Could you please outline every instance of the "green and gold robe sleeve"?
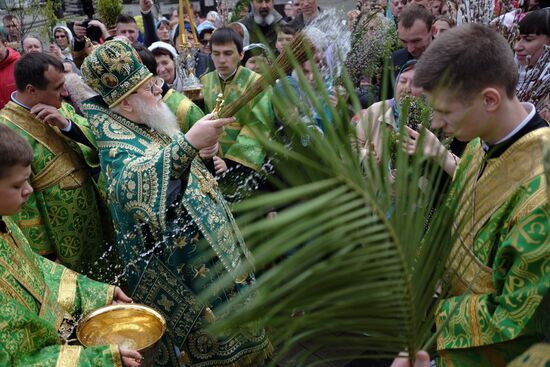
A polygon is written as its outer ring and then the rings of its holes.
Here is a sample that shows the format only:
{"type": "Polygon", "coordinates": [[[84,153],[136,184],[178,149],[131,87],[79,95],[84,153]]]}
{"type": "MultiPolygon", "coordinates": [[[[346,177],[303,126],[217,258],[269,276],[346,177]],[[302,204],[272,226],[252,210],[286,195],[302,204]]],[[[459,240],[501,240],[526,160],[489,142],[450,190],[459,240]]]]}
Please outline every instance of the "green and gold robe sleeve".
{"type": "Polygon", "coordinates": [[[453,276],[451,283],[453,296],[444,300],[439,307],[436,319],[438,325],[448,322],[438,338],[437,346],[441,356],[438,362],[439,366],[497,366],[504,365],[540,339],[549,321],[548,306],[543,299],[550,289],[550,274],[548,267],[550,248],[550,208],[546,194],[546,183],[543,176],[542,159],[542,147],[550,141],[550,129],[543,128],[526,135],[508,149],[501,157],[489,160],[480,179],[475,181],[484,163],[484,153],[478,140],[471,142],[462,160],[455,181],[455,190],[462,190],[462,196],[455,228],[459,235],[451,256],[450,269],[453,276]]]}
{"type": "Polygon", "coordinates": [[[98,168],[100,164],[99,161],[99,157],[97,149],[97,143],[86,118],[76,113],[73,106],[68,103],[63,102],[59,110],[64,117],[70,120],[77,125],[88,140],[95,148],[94,149],[83,144],[76,142],[88,166],[94,168],[98,168]]]}
{"type": "Polygon", "coordinates": [[[163,98],[163,100],[169,108],[176,116],[182,132],[185,133],[200,119],[205,115],[200,108],[194,104],[194,102],[181,93],[180,93],[173,89],[170,89],[163,98]]]}
{"type": "Polygon", "coordinates": [[[88,279],[33,253],[24,236],[11,219],[5,217],[4,222],[9,231],[0,234],[0,306],[2,311],[0,315],[0,365],[5,366],[121,366],[120,354],[117,346],[102,346],[85,349],[79,346],[70,346],[62,344],[59,334],[63,320],[80,312],[86,312],[111,302],[114,288],[88,279]]]}
{"type": "Polygon", "coordinates": [[[89,103],[85,104],[90,121],[95,131],[100,150],[102,169],[106,174],[108,185],[107,190],[109,199],[112,205],[122,208],[126,215],[131,215],[136,221],[150,222],[152,228],[165,228],[168,185],[171,180],[179,179],[184,173],[190,169],[191,163],[198,152],[186,139],[182,132],[172,140],[167,137],[163,140],[155,133],[141,127],[110,111],[99,103],[89,103]]]}
{"type": "MultiPolygon", "coordinates": [[[[265,152],[256,138],[256,134],[268,134],[273,129],[274,115],[271,102],[272,88],[268,88],[259,94],[235,114],[236,121],[226,126],[224,132],[220,138],[220,147],[223,158],[229,159],[254,170],[258,171],[263,164],[266,156],[265,152]]],[[[260,76],[247,68],[239,67],[234,77],[222,87],[222,83],[216,71],[206,74],[201,78],[201,82],[204,86],[204,97],[206,112],[213,111],[218,94],[222,93],[226,105],[238,99],[260,76]]]]}
{"type": "MultiPolygon", "coordinates": [[[[0,113],[0,122],[17,131],[33,147],[34,155],[31,165],[31,184],[34,190],[20,212],[14,218],[27,238],[34,251],[42,255],[54,254],[65,265],[76,271],[83,272],[89,271],[93,262],[104,252],[111,231],[107,229],[111,222],[102,220],[107,216],[104,210],[105,206],[88,169],[82,150],[91,148],[78,144],[62,134],[57,128],[48,126],[37,120],[29,111],[10,101],[0,113]]],[[[82,127],[83,133],[87,129],[82,127]]]]}
{"type": "Polygon", "coordinates": [[[63,266],[34,253],[35,260],[43,274],[46,284],[51,290],[57,290],[51,293],[57,297],[57,301],[70,315],[84,315],[98,308],[112,303],[114,294],[114,286],[92,280],[63,266]]]}

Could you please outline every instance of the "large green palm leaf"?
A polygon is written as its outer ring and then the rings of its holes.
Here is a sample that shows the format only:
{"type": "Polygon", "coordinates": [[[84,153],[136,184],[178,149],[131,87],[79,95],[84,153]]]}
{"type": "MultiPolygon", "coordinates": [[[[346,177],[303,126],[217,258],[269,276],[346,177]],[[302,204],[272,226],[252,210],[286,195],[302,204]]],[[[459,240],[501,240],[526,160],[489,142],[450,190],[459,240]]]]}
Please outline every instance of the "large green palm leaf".
{"type": "MultiPolygon", "coordinates": [[[[323,115],[324,135],[296,121],[296,113],[304,106],[292,97],[273,100],[279,111],[283,111],[284,139],[260,138],[267,150],[274,156],[281,188],[277,192],[261,195],[234,206],[245,239],[255,256],[256,283],[238,296],[235,303],[248,298],[247,308],[233,309],[233,303],[227,305],[230,316],[212,326],[214,331],[251,325],[260,325],[268,329],[272,341],[279,349],[278,357],[283,355],[299,342],[313,343],[317,348],[338,350],[337,358],[346,359],[376,357],[390,358],[402,350],[414,351],[428,346],[433,326],[433,295],[441,285],[445,265],[451,249],[452,200],[443,204],[436,190],[428,189],[423,193],[417,188],[420,178],[428,183],[428,187],[435,187],[441,178],[440,171],[419,155],[412,158],[401,152],[397,154],[397,174],[394,184],[390,182],[387,166],[370,159],[361,164],[352,144],[354,133],[346,107],[332,108],[333,124],[323,115]],[[278,215],[266,217],[267,212],[276,210],[278,215]]],[[[316,93],[303,82],[302,87],[319,112],[328,99],[328,92],[322,87],[319,75],[316,93]]],[[[389,160],[389,137],[385,136],[382,163],[389,160]]]]}

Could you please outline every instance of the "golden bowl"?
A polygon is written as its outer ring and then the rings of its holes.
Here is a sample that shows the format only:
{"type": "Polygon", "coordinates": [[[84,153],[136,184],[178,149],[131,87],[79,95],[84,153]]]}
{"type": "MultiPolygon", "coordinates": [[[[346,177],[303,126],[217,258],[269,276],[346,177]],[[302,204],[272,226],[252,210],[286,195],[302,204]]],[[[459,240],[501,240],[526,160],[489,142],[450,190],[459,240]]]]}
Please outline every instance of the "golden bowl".
{"type": "Polygon", "coordinates": [[[122,347],[139,351],[146,358],[143,352],[153,358],[156,343],[161,339],[166,329],[166,322],[163,316],[155,310],[147,306],[138,304],[118,304],[102,307],[92,312],[80,321],[77,327],[77,337],[80,343],[86,347],[110,344],[116,344],[122,347]]]}

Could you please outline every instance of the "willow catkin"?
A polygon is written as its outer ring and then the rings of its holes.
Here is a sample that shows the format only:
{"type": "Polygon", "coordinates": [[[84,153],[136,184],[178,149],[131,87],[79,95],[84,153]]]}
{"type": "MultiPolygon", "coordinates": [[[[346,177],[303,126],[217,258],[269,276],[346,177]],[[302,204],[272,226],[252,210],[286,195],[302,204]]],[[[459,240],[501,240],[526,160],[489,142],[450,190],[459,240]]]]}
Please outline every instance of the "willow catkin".
{"type": "Polygon", "coordinates": [[[550,53],[550,46],[545,46],[543,54],[541,55],[536,64],[527,68],[523,82],[519,83],[516,92],[520,101],[525,102],[531,102],[540,110],[549,94],[550,88],[548,83],[550,79],[550,53]]]}

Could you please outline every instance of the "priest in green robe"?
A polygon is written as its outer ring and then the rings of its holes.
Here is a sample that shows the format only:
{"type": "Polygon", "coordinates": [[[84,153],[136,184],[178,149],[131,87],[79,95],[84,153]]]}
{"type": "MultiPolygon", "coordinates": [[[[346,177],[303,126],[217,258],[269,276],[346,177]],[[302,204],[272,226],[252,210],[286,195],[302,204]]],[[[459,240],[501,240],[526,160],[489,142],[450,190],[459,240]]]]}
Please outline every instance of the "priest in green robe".
{"type": "Polygon", "coordinates": [[[157,365],[178,365],[181,361],[192,366],[260,366],[272,351],[264,330],[243,330],[223,336],[210,335],[206,329],[210,322],[224,316],[218,312],[219,307],[254,280],[252,275],[235,273],[240,264],[248,260],[249,254],[227,205],[219,191],[215,180],[206,169],[198,155],[199,150],[216,147],[224,126],[235,119],[211,120],[211,114],[196,122],[186,133],[182,133],[176,117],[161,99],[161,88],[130,45],[120,40],[112,40],[95,49],[82,65],[83,80],[101,95],[84,102],[83,107],[95,135],[100,152],[101,167],[106,176],[108,198],[116,230],[118,248],[126,268],[124,275],[133,299],[153,306],[165,316],[169,329],[166,337],[162,340],[157,365]],[[233,280],[232,285],[218,292],[208,303],[201,303],[197,296],[219,278],[229,274],[233,280]]]}
{"type": "Polygon", "coordinates": [[[543,340],[550,321],[549,305],[550,275],[550,207],[546,193],[548,184],[544,178],[543,149],[550,144],[550,128],[532,104],[520,103],[515,94],[517,70],[509,44],[497,32],[480,24],[469,24],[449,31],[435,41],[423,55],[417,66],[414,84],[423,88],[434,109],[432,128],[439,128],[461,141],[470,141],[455,173],[452,199],[458,200],[456,219],[453,231],[454,243],[449,262],[449,296],[440,303],[436,313],[436,322],[441,331],[437,339],[438,366],[504,366],[534,344],[543,340]]]}
{"type": "Polygon", "coordinates": [[[10,216],[17,214],[28,198],[32,195],[33,189],[28,180],[31,175],[31,163],[34,159],[32,147],[15,131],[0,123],[0,308],[0,366],[139,366],[141,357],[138,352],[121,349],[115,345],[108,345],[85,348],[67,343],[78,317],[104,305],[131,301],[119,288],[91,280],[33,252],[26,238],[10,216]]]}
{"type": "Polygon", "coordinates": [[[21,211],[13,218],[27,238],[35,252],[59,261],[73,270],[85,273],[90,272],[107,247],[110,222],[103,220],[102,209],[104,205],[92,177],[98,170],[98,162],[96,157],[94,163],[94,145],[90,142],[92,134],[88,127],[67,119],[58,109],[62,104],[62,97],[67,95],[64,85],[64,73],[63,64],[49,55],[38,53],[23,56],[16,65],[15,72],[17,91],[12,95],[11,100],[0,112],[0,122],[16,130],[34,149],[31,183],[35,190],[21,211]]]}
{"type": "MultiPolygon", "coordinates": [[[[261,169],[266,159],[266,153],[257,139],[257,134],[263,134],[267,136],[274,126],[274,115],[271,102],[272,88],[270,87],[259,94],[235,114],[236,121],[228,125],[221,137],[219,153],[214,159],[216,174],[222,177],[220,184],[224,186],[224,194],[232,198],[238,188],[245,189],[244,184],[249,176],[253,175],[261,169]]],[[[240,97],[255,81],[259,79],[260,75],[240,65],[243,55],[242,41],[237,32],[230,28],[218,28],[211,37],[212,58],[217,69],[201,77],[206,113],[214,110],[218,96],[223,96],[224,105],[232,103],[240,97]]]]}

